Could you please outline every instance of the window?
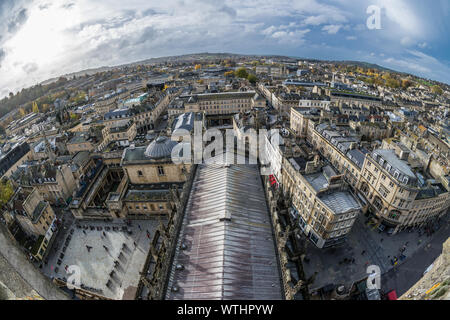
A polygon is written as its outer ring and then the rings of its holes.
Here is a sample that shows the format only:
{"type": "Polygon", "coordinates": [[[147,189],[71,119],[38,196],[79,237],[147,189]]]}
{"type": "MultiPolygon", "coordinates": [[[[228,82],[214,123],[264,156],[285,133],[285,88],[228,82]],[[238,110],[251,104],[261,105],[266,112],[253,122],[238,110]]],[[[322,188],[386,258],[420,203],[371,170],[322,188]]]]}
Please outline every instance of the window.
{"type": "Polygon", "coordinates": [[[158,175],[160,176],[164,176],[165,175],[163,166],[159,166],[157,167],[158,171],[158,175]]]}
{"type": "Polygon", "coordinates": [[[389,193],[389,192],[384,186],[380,185],[379,190],[380,194],[384,197],[386,198],[389,193]]]}
{"type": "Polygon", "coordinates": [[[138,176],[143,176],[143,172],[140,170],[138,170],[138,176]]]}

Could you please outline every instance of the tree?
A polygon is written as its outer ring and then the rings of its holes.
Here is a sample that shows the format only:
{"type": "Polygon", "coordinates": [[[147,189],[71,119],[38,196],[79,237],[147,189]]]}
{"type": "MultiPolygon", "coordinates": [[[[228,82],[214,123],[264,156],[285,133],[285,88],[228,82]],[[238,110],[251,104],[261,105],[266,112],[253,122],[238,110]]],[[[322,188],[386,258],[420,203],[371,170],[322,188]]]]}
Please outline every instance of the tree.
{"type": "Polygon", "coordinates": [[[235,74],[234,73],[233,71],[228,71],[224,73],[224,76],[227,77],[231,77],[235,74]]]}
{"type": "Polygon", "coordinates": [[[10,199],[14,193],[14,191],[12,185],[10,181],[5,179],[2,179],[0,182],[0,207],[3,207],[10,199]]]}
{"type": "Polygon", "coordinates": [[[443,91],[441,87],[437,85],[435,85],[431,87],[432,94],[433,93],[438,95],[442,95],[443,91]]]}
{"type": "Polygon", "coordinates": [[[197,70],[201,69],[201,65],[200,64],[196,64],[194,68],[196,70],[197,70]]]}
{"type": "Polygon", "coordinates": [[[246,78],[248,77],[248,73],[246,69],[247,68],[242,67],[238,69],[237,69],[235,73],[236,76],[240,78],[246,78]]]}
{"type": "Polygon", "coordinates": [[[39,113],[39,109],[37,103],[34,101],[32,105],[32,112],[37,113],[39,113]]]}
{"type": "Polygon", "coordinates": [[[258,78],[253,74],[249,74],[247,77],[247,79],[250,83],[255,84],[258,80],[258,78]]]}
{"type": "Polygon", "coordinates": [[[70,113],[70,119],[74,121],[78,119],[78,118],[77,114],[73,113],[70,113]]]}
{"type": "Polygon", "coordinates": [[[388,78],[386,81],[386,86],[393,88],[399,88],[400,86],[400,82],[397,80],[393,78],[388,78]]]}
{"type": "Polygon", "coordinates": [[[401,85],[403,89],[406,89],[413,85],[412,81],[411,81],[407,79],[402,79],[402,81],[401,85]]]}

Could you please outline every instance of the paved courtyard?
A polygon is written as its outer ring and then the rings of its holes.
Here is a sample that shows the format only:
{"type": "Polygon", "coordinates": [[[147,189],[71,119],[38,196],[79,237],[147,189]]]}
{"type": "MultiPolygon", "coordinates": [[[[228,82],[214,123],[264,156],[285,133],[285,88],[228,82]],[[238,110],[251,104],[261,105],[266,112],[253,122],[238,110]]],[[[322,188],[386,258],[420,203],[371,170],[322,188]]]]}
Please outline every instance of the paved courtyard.
{"type": "MultiPolygon", "coordinates": [[[[420,249],[428,246],[434,236],[429,237],[425,234],[420,234],[416,229],[412,232],[403,231],[395,235],[389,235],[385,232],[381,233],[366,223],[368,218],[361,214],[356,221],[345,244],[337,247],[324,249],[319,249],[309,242],[306,251],[306,259],[303,260],[303,267],[306,278],[310,277],[317,271],[316,278],[309,288],[311,292],[330,284],[339,285],[343,284],[348,288],[356,281],[364,279],[367,275],[366,271],[368,265],[375,265],[379,266],[382,274],[384,274],[393,268],[397,268],[420,249]]],[[[449,229],[445,227],[448,223],[448,214],[441,219],[439,233],[443,232],[450,236],[449,229]]],[[[416,254],[413,259],[421,259],[416,254]]]]}
{"type": "Polygon", "coordinates": [[[157,220],[133,220],[128,227],[124,221],[105,222],[101,221],[77,221],[70,227],[64,240],[55,246],[48,258],[48,263],[43,265],[42,271],[49,277],[68,278],[69,276],[65,270],[66,266],[76,266],[80,267],[81,287],[88,290],[111,299],[133,299],[139,282],[141,272],[150,248],[150,242],[159,223],[157,220]]]}

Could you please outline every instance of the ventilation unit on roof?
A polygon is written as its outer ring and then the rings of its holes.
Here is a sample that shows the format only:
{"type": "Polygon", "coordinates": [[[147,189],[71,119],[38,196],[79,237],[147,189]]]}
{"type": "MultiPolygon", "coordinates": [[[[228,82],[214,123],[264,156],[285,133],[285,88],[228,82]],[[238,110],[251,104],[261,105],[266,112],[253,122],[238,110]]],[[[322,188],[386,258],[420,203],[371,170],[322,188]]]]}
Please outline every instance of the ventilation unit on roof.
{"type": "Polygon", "coordinates": [[[219,221],[231,221],[231,213],[227,211],[223,214],[223,216],[219,218],[219,221]]]}

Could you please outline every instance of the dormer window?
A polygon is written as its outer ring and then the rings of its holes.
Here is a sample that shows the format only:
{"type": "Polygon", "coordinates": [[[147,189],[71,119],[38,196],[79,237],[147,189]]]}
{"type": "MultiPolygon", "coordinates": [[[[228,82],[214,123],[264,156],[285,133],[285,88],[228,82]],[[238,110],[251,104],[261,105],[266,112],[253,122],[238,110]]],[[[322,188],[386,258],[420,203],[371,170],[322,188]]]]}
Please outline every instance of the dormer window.
{"type": "Polygon", "coordinates": [[[400,175],[401,174],[397,171],[394,172],[394,177],[398,179],[400,175]]]}
{"type": "Polygon", "coordinates": [[[404,184],[408,184],[408,180],[409,181],[408,177],[403,177],[403,182],[404,184]]]}

